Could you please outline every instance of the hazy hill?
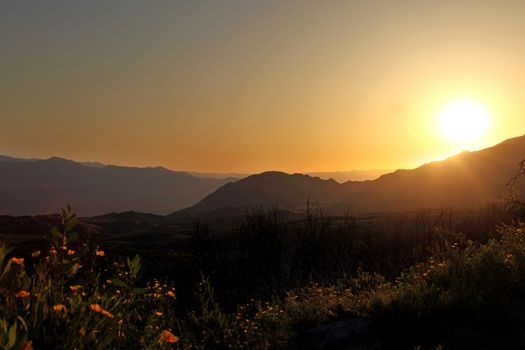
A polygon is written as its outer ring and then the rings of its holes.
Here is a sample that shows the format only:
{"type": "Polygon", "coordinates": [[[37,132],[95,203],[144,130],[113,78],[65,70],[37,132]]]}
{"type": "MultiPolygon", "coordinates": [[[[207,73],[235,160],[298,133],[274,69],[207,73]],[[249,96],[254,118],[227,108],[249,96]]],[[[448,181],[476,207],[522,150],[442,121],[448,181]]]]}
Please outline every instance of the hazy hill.
{"type": "MultiPolygon", "coordinates": [[[[306,172],[302,174],[313,176],[311,177],[318,177],[322,179],[333,179],[340,183],[343,183],[349,181],[358,181],[371,180],[375,179],[384,174],[391,172],[391,170],[351,170],[347,171],[319,172],[306,172]]],[[[238,173],[211,173],[189,172],[190,174],[198,177],[213,178],[221,178],[232,177],[238,179],[245,178],[254,174],[238,173]]]]}
{"type": "Polygon", "coordinates": [[[230,209],[234,212],[233,208],[254,207],[261,207],[270,208],[278,206],[287,210],[294,211],[304,208],[305,201],[308,196],[320,201],[327,201],[334,197],[341,185],[334,180],[324,180],[301,174],[295,174],[291,175],[281,172],[266,172],[264,173],[250,176],[235,183],[229,183],[223,186],[192,207],[187,210],[183,210],[178,214],[208,213],[222,209],[226,213],[225,209],[230,209]]]}
{"type": "MultiPolygon", "coordinates": [[[[504,191],[506,183],[518,171],[518,163],[525,158],[525,135],[502,142],[493,147],[473,152],[464,152],[443,161],[433,162],[411,170],[400,170],[384,175],[373,181],[351,181],[341,184],[331,180],[324,180],[305,175],[270,172],[254,175],[230,184],[224,185],[195,205],[178,213],[187,215],[200,216],[206,213],[226,208],[267,207],[277,206],[282,209],[294,211],[303,210],[307,199],[317,203],[331,213],[340,214],[348,210],[355,213],[411,210],[449,206],[460,208],[479,206],[499,198],[504,191]]],[[[525,190],[525,181],[521,179],[519,185],[525,190]]]]}
{"type": "Polygon", "coordinates": [[[393,170],[351,170],[349,171],[320,172],[310,172],[305,174],[315,177],[318,177],[322,179],[333,179],[340,183],[343,183],[349,181],[358,181],[373,180],[379,177],[384,174],[391,172],[393,170]]]}
{"type": "Polygon", "coordinates": [[[187,173],[172,171],[161,167],[149,168],[140,168],[105,165],[98,163],[83,164],[55,157],[51,159],[24,161],[3,156],[0,159],[0,214],[11,215],[28,215],[43,214],[55,212],[69,202],[77,213],[84,216],[133,210],[159,214],[165,214],[192,205],[220,186],[236,179],[214,179],[198,178],[187,173]]]}

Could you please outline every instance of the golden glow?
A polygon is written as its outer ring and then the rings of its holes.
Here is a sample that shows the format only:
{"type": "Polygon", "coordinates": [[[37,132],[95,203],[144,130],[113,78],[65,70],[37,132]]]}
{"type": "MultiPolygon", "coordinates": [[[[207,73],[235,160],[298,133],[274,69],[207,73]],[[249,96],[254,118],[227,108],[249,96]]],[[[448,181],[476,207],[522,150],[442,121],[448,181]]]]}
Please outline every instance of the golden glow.
{"type": "Polygon", "coordinates": [[[0,1],[0,41],[3,49],[0,67],[0,153],[23,158],[58,156],[71,159],[135,166],[161,165],[176,170],[249,173],[275,169],[290,172],[411,168],[434,159],[443,159],[464,150],[481,149],[525,133],[525,104],[522,99],[525,65],[523,2],[508,3],[447,0],[435,1],[343,1],[325,2],[305,0],[302,7],[286,1],[233,1],[230,7],[213,0],[148,2],[95,2],[74,0],[61,3],[60,12],[52,2],[38,1],[38,8],[26,1],[0,1]]]}
{"type": "Polygon", "coordinates": [[[464,100],[451,103],[445,107],[440,114],[439,119],[442,134],[447,138],[455,142],[465,144],[470,144],[478,142],[486,135],[489,125],[489,113],[485,107],[473,101],[464,100]]]}

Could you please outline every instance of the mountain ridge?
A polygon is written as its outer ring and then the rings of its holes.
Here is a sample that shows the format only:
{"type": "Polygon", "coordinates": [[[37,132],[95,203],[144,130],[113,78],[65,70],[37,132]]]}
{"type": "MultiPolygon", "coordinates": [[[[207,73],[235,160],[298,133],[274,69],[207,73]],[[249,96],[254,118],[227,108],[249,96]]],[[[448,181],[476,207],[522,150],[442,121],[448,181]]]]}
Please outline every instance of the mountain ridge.
{"type": "MultiPolygon", "coordinates": [[[[248,177],[231,184],[225,184],[193,206],[171,215],[198,216],[225,208],[274,207],[295,212],[305,209],[306,202],[316,203],[330,214],[379,212],[384,211],[400,211],[451,206],[462,208],[478,206],[497,199],[504,192],[506,183],[517,172],[519,160],[525,159],[525,135],[509,139],[482,150],[462,152],[441,161],[430,162],[413,169],[401,169],[385,174],[374,180],[358,181],[350,181],[340,184],[333,180],[324,180],[306,175],[288,174],[281,172],[266,172],[248,177]]],[[[522,178],[518,185],[525,188],[525,184],[522,178]]]]}
{"type": "Polygon", "coordinates": [[[141,168],[110,165],[92,166],[58,157],[51,157],[47,159],[26,161],[3,156],[0,162],[0,214],[9,215],[33,215],[54,213],[69,202],[79,214],[84,216],[99,215],[111,212],[137,211],[158,214],[165,214],[192,205],[220,186],[235,179],[215,179],[199,178],[184,172],[178,172],[160,167],[147,167],[141,168]]]}

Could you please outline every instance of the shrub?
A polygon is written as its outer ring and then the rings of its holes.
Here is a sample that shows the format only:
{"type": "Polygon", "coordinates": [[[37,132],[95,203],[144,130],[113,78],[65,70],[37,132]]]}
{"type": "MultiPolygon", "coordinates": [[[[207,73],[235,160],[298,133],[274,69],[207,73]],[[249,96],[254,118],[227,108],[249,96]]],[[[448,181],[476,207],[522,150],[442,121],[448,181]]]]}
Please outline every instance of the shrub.
{"type": "Polygon", "coordinates": [[[61,213],[61,229],[53,228],[49,248],[46,252],[34,251],[31,258],[9,257],[13,250],[0,245],[0,344],[3,349],[59,348],[78,349],[124,348],[139,345],[145,349],[165,349],[179,339],[170,332],[174,327],[172,315],[174,292],[166,286],[154,285],[145,289],[134,287],[140,268],[140,258],[137,256],[124,262],[114,262],[105,271],[101,271],[105,253],[90,242],[80,240],[74,229],[78,221],[69,207],[61,213]],[[25,265],[30,260],[34,260],[34,273],[28,273],[25,265]]]}

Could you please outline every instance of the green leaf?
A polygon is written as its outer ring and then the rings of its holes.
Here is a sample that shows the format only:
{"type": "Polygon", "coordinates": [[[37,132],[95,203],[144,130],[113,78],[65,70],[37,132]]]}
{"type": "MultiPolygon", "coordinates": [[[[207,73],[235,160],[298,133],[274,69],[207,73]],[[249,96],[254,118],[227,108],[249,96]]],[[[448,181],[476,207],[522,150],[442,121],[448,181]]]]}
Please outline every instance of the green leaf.
{"type": "Polygon", "coordinates": [[[134,288],[131,293],[135,295],[140,295],[145,293],[147,291],[143,288],[134,288]]]}
{"type": "Polygon", "coordinates": [[[100,342],[99,345],[101,349],[105,348],[110,344],[112,340],[116,338],[116,332],[114,331],[109,331],[111,332],[107,332],[100,342]]]}
{"type": "Polygon", "coordinates": [[[67,272],[67,275],[70,276],[74,275],[78,272],[79,266],[80,265],[76,263],[72,265],[67,272]]]}
{"type": "Polygon", "coordinates": [[[111,280],[113,285],[117,286],[118,287],[127,287],[127,285],[122,280],[118,279],[117,280],[116,278],[111,280]]]}
{"type": "Polygon", "coordinates": [[[68,232],[70,231],[78,224],[79,220],[75,217],[74,217],[70,219],[70,220],[67,224],[66,228],[64,229],[68,232]]]}
{"type": "Polygon", "coordinates": [[[8,336],[8,342],[6,348],[9,349],[13,347],[15,345],[17,336],[17,325],[15,320],[15,324],[14,322],[9,329],[8,336]]]}
{"type": "Polygon", "coordinates": [[[54,237],[58,238],[62,237],[62,233],[60,231],[57,227],[53,227],[51,230],[51,235],[54,237]]]}
{"type": "Polygon", "coordinates": [[[26,333],[23,334],[18,336],[17,341],[14,346],[14,349],[22,349],[25,342],[26,342],[28,334],[26,333]]]}
{"type": "Polygon", "coordinates": [[[73,232],[70,234],[69,241],[72,242],[77,241],[78,237],[78,233],[77,232],[73,232]]]}

